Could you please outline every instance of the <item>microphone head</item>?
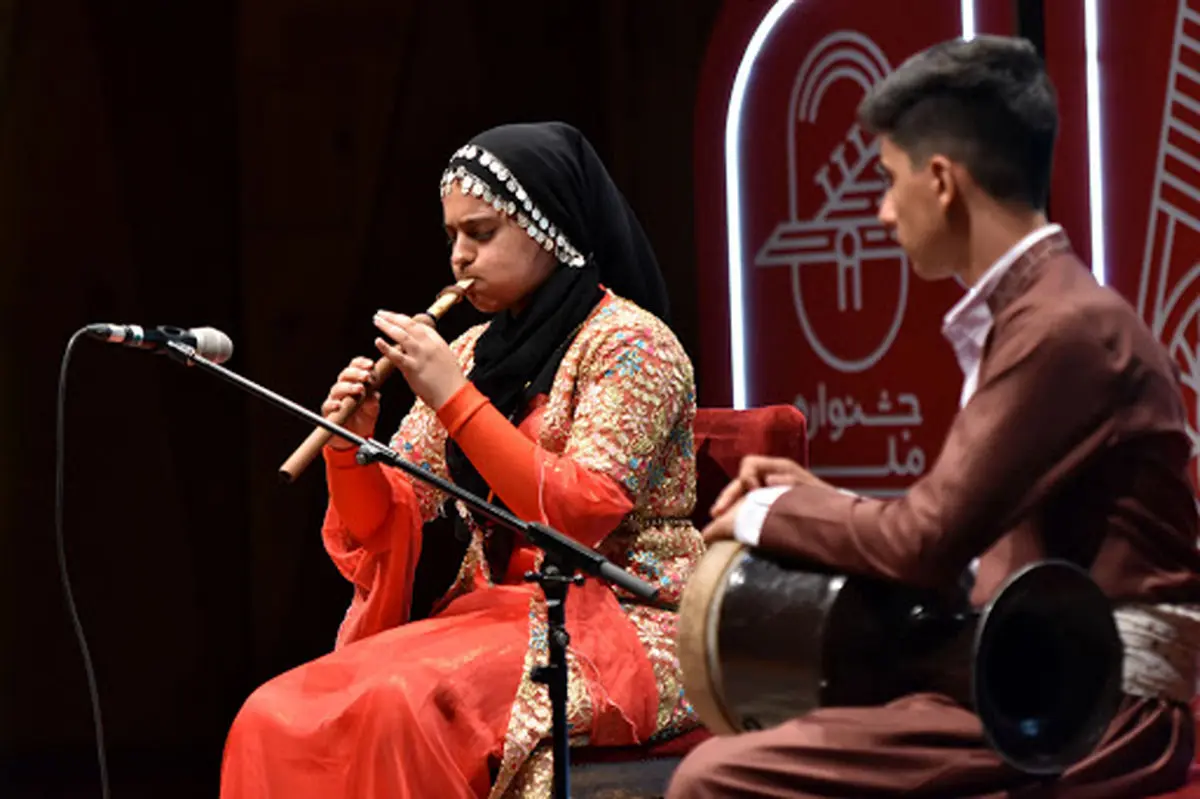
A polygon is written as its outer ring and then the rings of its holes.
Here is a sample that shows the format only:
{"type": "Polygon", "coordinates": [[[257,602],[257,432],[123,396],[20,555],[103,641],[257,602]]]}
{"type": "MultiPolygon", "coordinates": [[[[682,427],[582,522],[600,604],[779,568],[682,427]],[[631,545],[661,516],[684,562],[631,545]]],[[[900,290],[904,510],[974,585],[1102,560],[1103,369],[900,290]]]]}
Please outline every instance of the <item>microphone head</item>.
{"type": "Polygon", "coordinates": [[[195,347],[197,354],[218,364],[226,361],[233,355],[233,343],[230,337],[221,331],[211,327],[201,327],[191,329],[191,333],[196,339],[195,347]]]}

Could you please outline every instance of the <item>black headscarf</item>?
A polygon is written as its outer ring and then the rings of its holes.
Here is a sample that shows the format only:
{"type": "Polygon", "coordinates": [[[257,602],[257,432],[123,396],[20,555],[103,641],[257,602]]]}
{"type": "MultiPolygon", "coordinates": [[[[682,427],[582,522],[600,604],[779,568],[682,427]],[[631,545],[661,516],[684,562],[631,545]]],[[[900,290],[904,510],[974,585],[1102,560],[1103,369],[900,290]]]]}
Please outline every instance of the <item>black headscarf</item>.
{"type": "MultiPolygon", "coordinates": [[[[588,141],[576,128],[562,122],[502,125],[479,134],[452,157],[443,180],[443,189],[457,190],[468,182],[475,193],[518,220],[561,262],[548,280],[538,288],[520,315],[505,311],[495,316],[476,344],[474,367],[468,377],[504,416],[515,422],[533,397],[548,391],[563,356],[581,326],[602,298],[601,284],[669,323],[669,309],[665,286],[653,250],[637,218],[588,141]]],[[[486,498],[487,484],[454,441],[447,441],[447,464],[455,484],[486,498]]]]}

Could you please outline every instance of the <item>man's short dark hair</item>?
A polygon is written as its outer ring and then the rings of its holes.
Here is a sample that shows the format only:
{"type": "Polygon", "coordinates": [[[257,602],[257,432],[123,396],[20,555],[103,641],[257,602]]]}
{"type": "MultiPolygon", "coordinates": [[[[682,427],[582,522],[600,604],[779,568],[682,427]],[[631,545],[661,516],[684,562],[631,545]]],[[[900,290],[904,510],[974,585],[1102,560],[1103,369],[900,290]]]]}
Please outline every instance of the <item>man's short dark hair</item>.
{"type": "Polygon", "coordinates": [[[1056,92],[1034,47],[1028,40],[996,36],[979,36],[969,41],[958,39],[937,44],[912,57],[870,91],[858,108],[859,123],[871,133],[886,135],[918,164],[937,152],[963,164],[983,190],[998,200],[1021,202],[1043,211],[1047,201],[1058,118],[1056,92]]]}

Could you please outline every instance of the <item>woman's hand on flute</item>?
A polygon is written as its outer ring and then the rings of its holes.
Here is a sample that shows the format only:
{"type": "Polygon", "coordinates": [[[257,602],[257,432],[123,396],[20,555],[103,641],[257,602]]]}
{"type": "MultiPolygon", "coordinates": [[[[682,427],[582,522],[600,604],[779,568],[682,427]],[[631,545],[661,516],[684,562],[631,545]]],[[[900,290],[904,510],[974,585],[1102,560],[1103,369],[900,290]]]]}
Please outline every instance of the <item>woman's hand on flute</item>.
{"type": "MultiPolygon", "coordinates": [[[[329,417],[354,401],[360,402],[355,413],[341,424],[350,431],[364,438],[372,437],[380,408],[379,396],[377,392],[369,390],[369,383],[374,362],[364,357],[357,357],[341,372],[321,407],[322,416],[329,417]]],[[[337,449],[349,448],[356,445],[335,435],[330,440],[328,446],[337,449]]]]}
{"type": "Polygon", "coordinates": [[[377,312],[374,321],[376,326],[390,341],[382,337],[376,339],[376,346],[401,372],[416,395],[436,411],[467,382],[450,347],[436,330],[405,315],[382,310],[377,312]]]}

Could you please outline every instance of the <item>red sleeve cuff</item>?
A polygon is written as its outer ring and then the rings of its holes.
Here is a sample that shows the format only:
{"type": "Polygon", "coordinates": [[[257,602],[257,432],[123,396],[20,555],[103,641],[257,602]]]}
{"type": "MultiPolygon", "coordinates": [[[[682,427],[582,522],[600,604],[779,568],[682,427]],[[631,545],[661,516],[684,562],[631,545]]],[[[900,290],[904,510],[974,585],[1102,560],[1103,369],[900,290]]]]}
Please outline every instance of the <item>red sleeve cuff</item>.
{"type": "Polygon", "coordinates": [[[341,449],[327,445],[322,448],[323,456],[326,462],[331,468],[340,469],[356,468],[360,466],[356,460],[358,448],[356,447],[341,448],[341,449]]]}

